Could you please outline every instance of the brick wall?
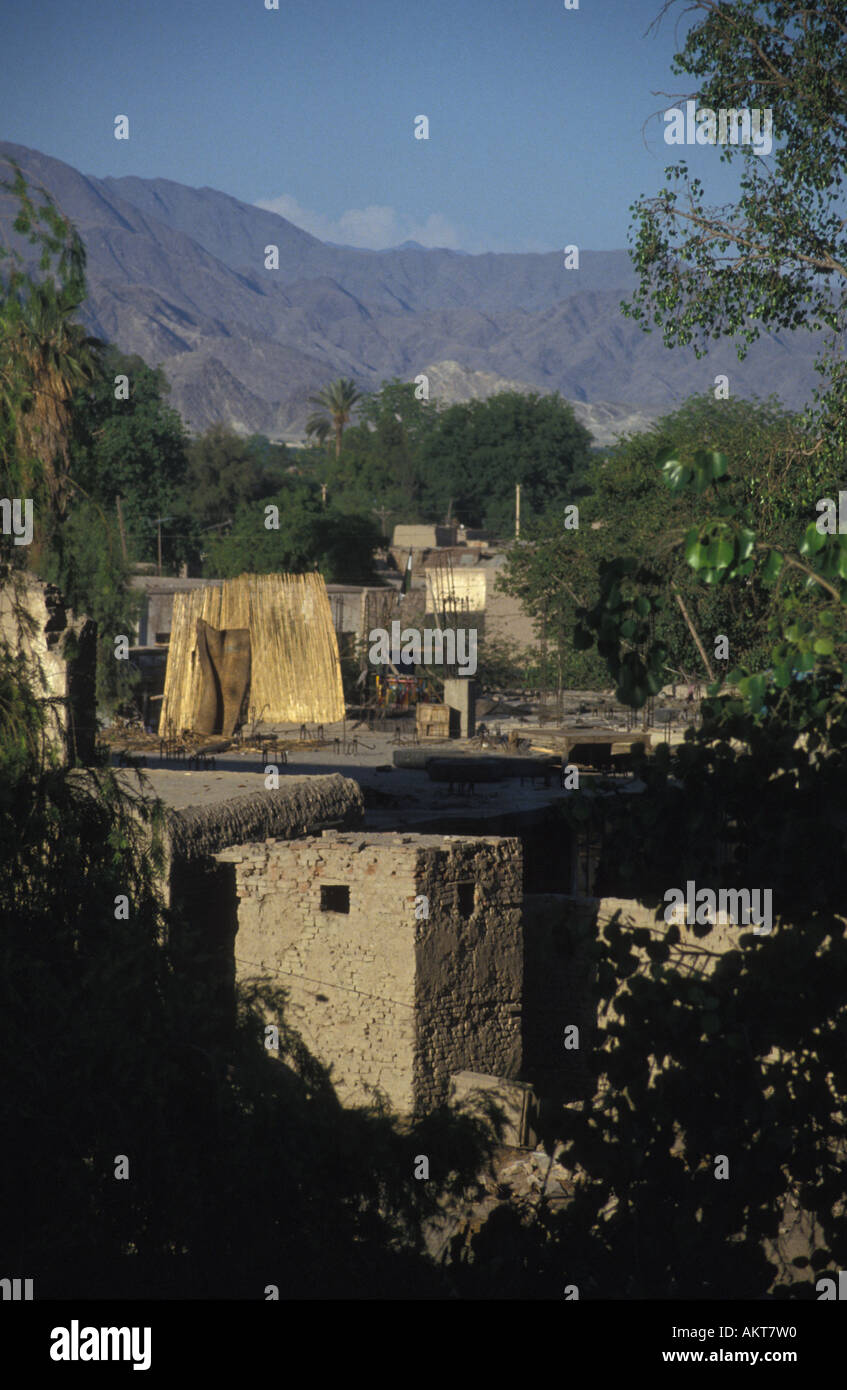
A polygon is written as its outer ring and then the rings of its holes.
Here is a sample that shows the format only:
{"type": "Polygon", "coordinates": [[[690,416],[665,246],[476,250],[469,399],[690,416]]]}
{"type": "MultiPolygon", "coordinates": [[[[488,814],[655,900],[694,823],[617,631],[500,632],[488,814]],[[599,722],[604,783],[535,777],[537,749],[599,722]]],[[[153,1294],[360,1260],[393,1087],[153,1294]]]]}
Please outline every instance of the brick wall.
{"type": "Polygon", "coordinates": [[[451,1071],[471,1069],[516,1076],[520,1063],[520,1001],[522,964],[520,843],[513,840],[329,831],[319,838],[240,845],[217,854],[217,862],[233,864],[239,901],[235,956],[236,979],[245,980],[268,974],[288,992],[286,1015],[313,1054],[332,1067],[332,1079],[343,1102],[362,1103],[377,1086],[400,1113],[425,1110],[446,1097],[451,1071]],[[429,898],[429,917],[415,918],[415,901],[421,894],[429,898]],[[332,889],[350,894],[342,903],[332,889]]]}
{"type": "Polygon", "coordinates": [[[268,973],[289,993],[285,1016],[315,1056],[331,1066],[333,1081],[342,1100],[361,1103],[368,1098],[368,1085],[380,1087],[400,1111],[412,1108],[412,1063],[414,1048],[414,857],[371,843],[362,835],[330,832],[320,838],[237,846],[217,858],[237,863],[238,929],[235,941],[236,977],[240,980],[268,973]],[[321,907],[321,888],[349,888],[349,912],[329,910],[321,907]]]}
{"type": "Polygon", "coordinates": [[[417,891],[429,896],[430,918],[416,923],[416,1010],[418,1034],[415,1061],[415,1091],[419,1110],[426,1110],[447,1099],[450,1073],[466,1070],[517,1078],[521,1064],[521,1007],[523,960],[521,843],[516,839],[421,836],[418,854],[417,891]]]}

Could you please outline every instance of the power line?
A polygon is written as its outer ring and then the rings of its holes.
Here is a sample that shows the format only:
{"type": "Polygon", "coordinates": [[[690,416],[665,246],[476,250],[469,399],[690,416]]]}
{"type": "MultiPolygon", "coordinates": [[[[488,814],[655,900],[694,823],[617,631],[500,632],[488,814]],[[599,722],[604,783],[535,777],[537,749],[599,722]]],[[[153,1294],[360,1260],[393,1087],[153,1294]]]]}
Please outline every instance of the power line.
{"type": "Polygon", "coordinates": [[[250,962],[236,956],[235,959],[237,963],[251,966],[282,977],[304,980],[347,992],[351,992],[364,997],[391,1003],[399,1007],[414,1009],[414,1005],[357,989],[341,985],[334,981],[330,982],[265,966],[255,962],[250,962]]]}

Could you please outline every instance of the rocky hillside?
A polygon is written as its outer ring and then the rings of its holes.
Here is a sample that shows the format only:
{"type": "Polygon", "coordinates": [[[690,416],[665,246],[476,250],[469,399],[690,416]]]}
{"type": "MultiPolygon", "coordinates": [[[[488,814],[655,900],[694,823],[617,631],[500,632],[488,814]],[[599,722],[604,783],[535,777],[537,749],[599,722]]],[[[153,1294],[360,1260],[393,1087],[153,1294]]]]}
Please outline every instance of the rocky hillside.
{"type": "MultiPolygon", "coordinates": [[[[429,381],[430,397],[445,406],[472,400],[484,400],[500,392],[511,391],[527,394],[539,390],[535,386],[501,377],[493,373],[468,370],[457,362],[448,360],[435,363],[422,369],[429,381]]],[[[607,402],[595,401],[590,403],[575,401],[573,405],[575,416],[589,431],[598,445],[610,445],[619,435],[648,429],[658,416],[658,411],[648,412],[607,402]]]]}
{"type": "MultiPolygon", "coordinates": [[[[21,146],[0,142],[0,162],[15,157],[31,180],[46,187],[79,228],[87,247],[90,294],[84,315],[89,330],[164,368],[173,384],[173,402],[194,430],[221,419],[239,429],[290,440],[301,439],[311,393],[338,375],[352,376],[366,391],[393,377],[411,380],[429,365],[445,401],[490,394],[498,380],[522,390],[557,391],[577,405],[577,412],[600,443],[713,386],[715,374],[727,373],[733,395],[778,395],[788,406],[801,406],[817,382],[811,367],[820,341],[806,332],[763,338],[740,365],[731,344],[719,345],[699,363],[692,352],[665,350],[658,333],[646,334],[620,314],[620,301],[635,285],[626,252],[582,252],[579,270],[565,270],[561,253],[473,255],[406,245],[391,251],[366,251],[325,244],[277,215],[209,188],[196,189],[161,179],[88,177],[60,161],[21,146]],[[265,246],[279,247],[279,270],[264,269],[265,246]]],[[[10,199],[1,200],[0,219],[8,223],[15,210],[10,199]]]]}

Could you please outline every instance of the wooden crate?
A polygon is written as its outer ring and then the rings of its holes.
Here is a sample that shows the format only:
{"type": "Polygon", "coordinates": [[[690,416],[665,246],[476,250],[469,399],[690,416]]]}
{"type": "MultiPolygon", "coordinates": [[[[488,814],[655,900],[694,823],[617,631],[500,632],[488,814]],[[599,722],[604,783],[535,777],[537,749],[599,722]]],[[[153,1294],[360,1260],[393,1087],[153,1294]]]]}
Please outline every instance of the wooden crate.
{"type": "Polygon", "coordinates": [[[416,725],[418,738],[449,738],[450,726],[450,710],[448,706],[441,704],[420,703],[416,707],[416,725]]]}

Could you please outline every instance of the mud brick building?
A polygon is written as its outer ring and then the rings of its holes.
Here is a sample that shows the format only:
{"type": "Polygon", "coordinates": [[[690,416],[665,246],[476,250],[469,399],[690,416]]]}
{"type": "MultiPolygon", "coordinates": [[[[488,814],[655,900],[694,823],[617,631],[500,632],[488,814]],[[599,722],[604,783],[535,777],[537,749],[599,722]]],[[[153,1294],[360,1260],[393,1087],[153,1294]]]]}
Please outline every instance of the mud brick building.
{"type": "Polygon", "coordinates": [[[236,845],[215,855],[218,865],[229,868],[228,887],[219,877],[219,887],[237,900],[237,929],[234,945],[236,979],[269,976],[289,992],[285,1015],[317,1058],[332,1066],[332,1079],[343,1103],[362,1103],[377,1086],[400,1113],[423,1113],[448,1098],[450,1074],[465,1070],[517,1078],[521,1067],[523,961],[521,844],[517,839],[327,830],[321,837],[236,845]]]}

